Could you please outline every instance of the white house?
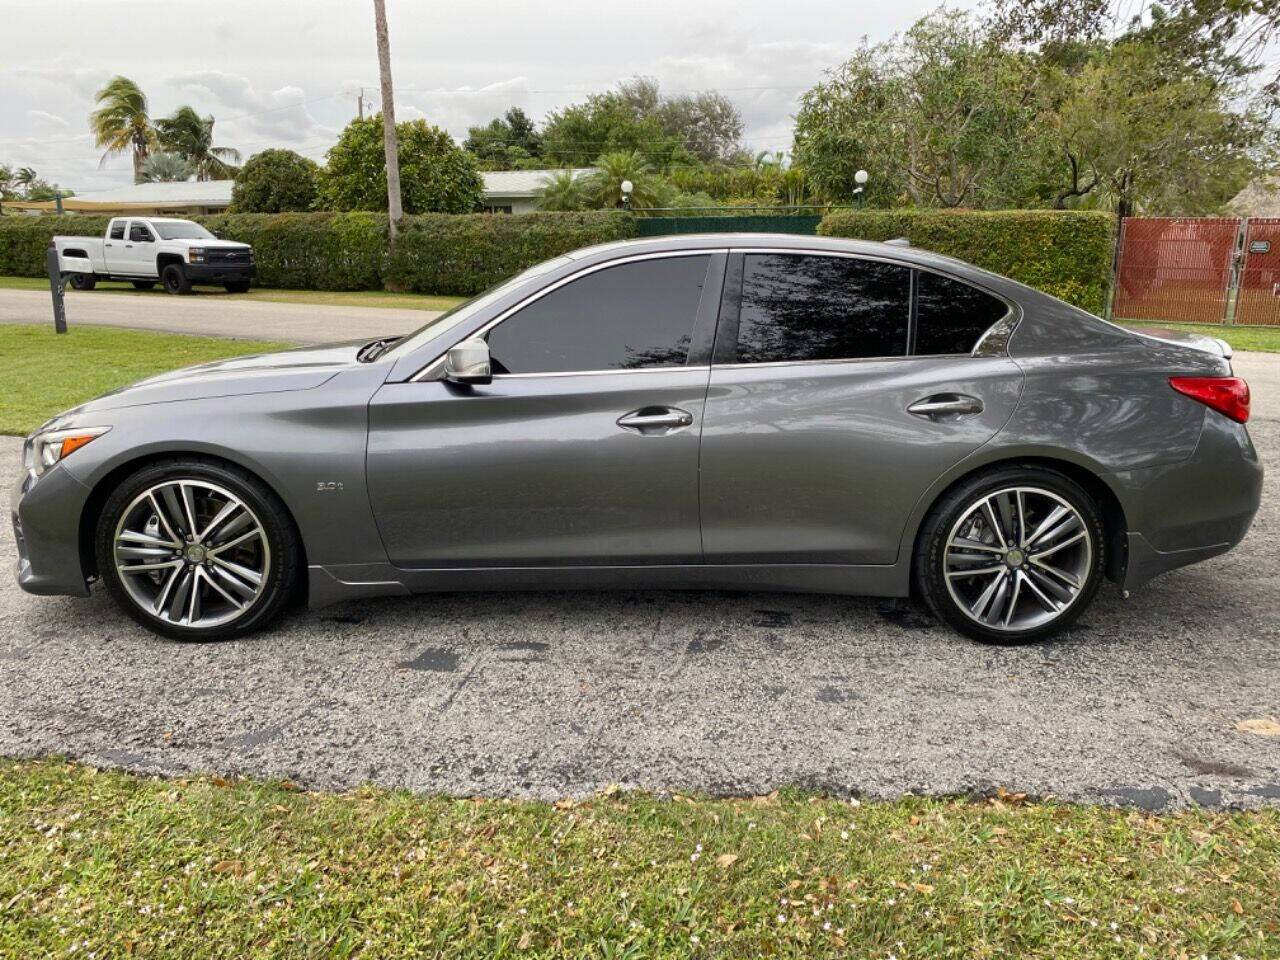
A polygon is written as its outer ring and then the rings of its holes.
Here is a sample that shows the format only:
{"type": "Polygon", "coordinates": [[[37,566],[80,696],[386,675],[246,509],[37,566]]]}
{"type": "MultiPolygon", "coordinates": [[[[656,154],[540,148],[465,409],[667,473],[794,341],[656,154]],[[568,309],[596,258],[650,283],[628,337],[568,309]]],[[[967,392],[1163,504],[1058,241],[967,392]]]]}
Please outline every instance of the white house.
{"type": "MultiPolygon", "coordinates": [[[[141,214],[179,216],[194,216],[222,212],[230,205],[233,182],[229,180],[199,182],[195,181],[132,184],[101,191],[87,192],[62,200],[64,211],[100,214],[141,214]]],[[[523,213],[533,211],[544,179],[558,171],[556,170],[482,171],[484,185],[482,205],[485,211],[495,213],[523,213]]],[[[38,215],[56,212],[54,201],[33,202],[6,199],[3,205],[8,212],[38,215]]],[[[593,168],[574,169],[575,178],[593,172],[593,168]]]]}

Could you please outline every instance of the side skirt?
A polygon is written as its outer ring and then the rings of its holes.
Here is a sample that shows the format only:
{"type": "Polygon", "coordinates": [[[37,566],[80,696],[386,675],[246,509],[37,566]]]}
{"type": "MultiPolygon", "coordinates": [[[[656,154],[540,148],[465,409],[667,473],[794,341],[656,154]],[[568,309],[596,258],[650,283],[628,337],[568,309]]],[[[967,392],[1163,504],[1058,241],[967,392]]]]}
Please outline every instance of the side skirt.
{"type": "Polygon", "coordinates": [[[401,569],[385,563],[356,565],[309,567],[309,605],[313,610],[342,600],[439,592],[578,590],[750,590],[894,597],[910,595],[910,564],[876,565],[790,564],[768,565],[658,565],[401,569]]]}

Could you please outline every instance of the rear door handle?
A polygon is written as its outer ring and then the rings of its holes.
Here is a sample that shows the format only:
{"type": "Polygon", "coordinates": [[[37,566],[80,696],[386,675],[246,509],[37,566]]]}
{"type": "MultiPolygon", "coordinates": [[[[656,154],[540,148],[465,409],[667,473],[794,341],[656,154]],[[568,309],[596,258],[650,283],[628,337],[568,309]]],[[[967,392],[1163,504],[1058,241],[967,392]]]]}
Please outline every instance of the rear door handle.
{"type": "Polygon", "coordinates": [[[935,419],[952,416],[965,416],[981,413],[984,408],[982,401],[973,396],[954,394],[938,394],[919,400],[907,407],[907,411],[914,415],[926,418],[935,419]]]}
{"type": "Polygon", "coordinates": [[[689,426],[693,424],[693,416],[687,411],[677,408],[652,406],[642,408],[623,415],[616,422],[619,427],[646,436],[664,435],[689,426]]]}

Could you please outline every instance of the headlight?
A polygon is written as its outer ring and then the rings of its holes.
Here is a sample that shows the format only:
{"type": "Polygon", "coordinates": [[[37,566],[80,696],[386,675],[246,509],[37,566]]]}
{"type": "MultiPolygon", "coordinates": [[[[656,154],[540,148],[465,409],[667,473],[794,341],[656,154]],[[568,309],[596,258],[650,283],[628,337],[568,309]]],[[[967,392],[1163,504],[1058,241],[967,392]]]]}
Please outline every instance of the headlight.
{"type": "Polygon", "coordinates": [[[24,446],[24,467],[33,481],[61,460],[108,431],[111,427],[80,427],[37,432],[26,439],[24,446]]]}
{"type": "Polygon", "coordinates": [[[204,262],[206,252],[205,248],[190,248],[188,251],[188,258],[189,262],[194,263],[204,262]]]}

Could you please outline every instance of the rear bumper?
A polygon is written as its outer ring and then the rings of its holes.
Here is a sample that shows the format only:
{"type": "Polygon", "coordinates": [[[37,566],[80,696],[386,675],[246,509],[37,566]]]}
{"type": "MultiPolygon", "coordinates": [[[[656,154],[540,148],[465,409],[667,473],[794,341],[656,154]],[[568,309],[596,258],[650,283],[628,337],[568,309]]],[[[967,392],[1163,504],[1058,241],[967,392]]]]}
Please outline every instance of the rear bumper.
{"type": "Polygon", "coordinates": [[[1125,490],[1128,557],[1121,585],[1129,590],[1162,573],[1223,554],[1243,540],[1261,503],[1263,469],[1245,427],[1209,410],[1198,445],[1190,458],[1180,464],[1120,474],[1114,477],[1125,490]]]}
{"type": "Polygon", "coordinates": [[[207,284],[215,284],[232,283],[240,281],[252,281],[256,272],[256,266],[252,263],[190,263],[183,265],[186,275],[192,283],[207,284]]]}
{"type": "Polygon", "coordinates": [[[11,490],[12,520],[17,546],[17,579],[20,587],[30,593],[44,595],[67,595],[85,597],[89,595],[87,577],[81,562],[79,538],[79,521],[90,491],[61,467],[53,467],[28,489],[26,473],[11,490]]]}

